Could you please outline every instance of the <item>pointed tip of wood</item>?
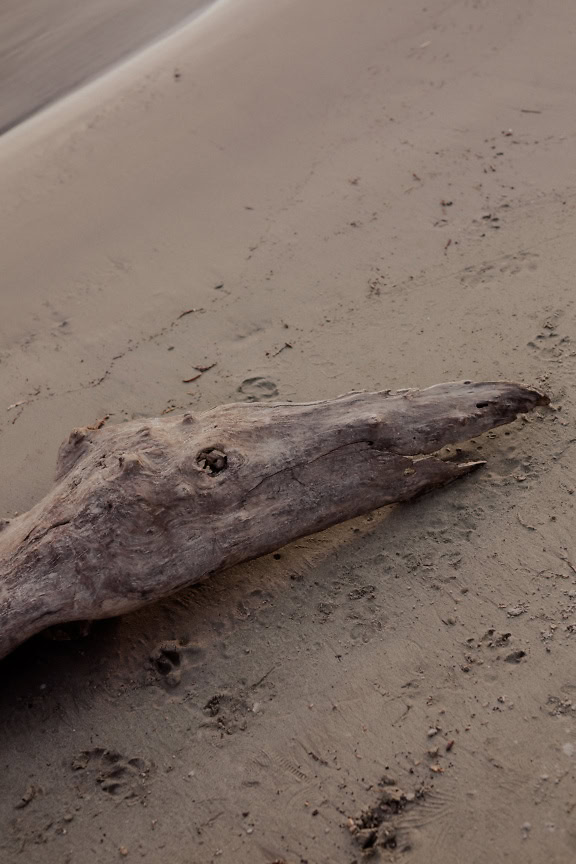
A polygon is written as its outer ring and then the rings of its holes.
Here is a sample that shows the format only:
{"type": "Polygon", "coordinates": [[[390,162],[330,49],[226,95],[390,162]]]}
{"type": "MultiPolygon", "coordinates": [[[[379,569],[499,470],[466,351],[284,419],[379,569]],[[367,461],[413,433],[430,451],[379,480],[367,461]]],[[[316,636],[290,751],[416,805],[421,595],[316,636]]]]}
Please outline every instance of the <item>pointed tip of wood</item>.
{"type": "Polygon", "coordinates": [[[477,470],[486,466],[488,462],[485,460],[480,460],[476,461],[472,461],[458,464],[458,468],[464,473],[469,473],[477,470]]]}

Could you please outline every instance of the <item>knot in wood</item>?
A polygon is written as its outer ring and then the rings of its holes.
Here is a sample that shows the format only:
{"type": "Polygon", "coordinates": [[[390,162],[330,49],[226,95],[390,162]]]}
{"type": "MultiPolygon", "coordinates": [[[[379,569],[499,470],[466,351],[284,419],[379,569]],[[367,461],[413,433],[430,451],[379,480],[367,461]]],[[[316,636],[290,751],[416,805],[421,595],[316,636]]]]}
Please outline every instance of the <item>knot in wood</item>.
{"type": "Polygon", "coordinates": [[[118,458],[119,464],[123,472],[128,473],[138,473],[144,468],[143,461],[137,453],[129,453],[121,454],[118,458]]]}
{"type": "Polygon", "coordinates": [[[206,448],[198,454],[196,461],[200,469],[212,475],[222,472],[227,466],[227,457],[225,453],[220,450],[213,448],[206,448]]]}

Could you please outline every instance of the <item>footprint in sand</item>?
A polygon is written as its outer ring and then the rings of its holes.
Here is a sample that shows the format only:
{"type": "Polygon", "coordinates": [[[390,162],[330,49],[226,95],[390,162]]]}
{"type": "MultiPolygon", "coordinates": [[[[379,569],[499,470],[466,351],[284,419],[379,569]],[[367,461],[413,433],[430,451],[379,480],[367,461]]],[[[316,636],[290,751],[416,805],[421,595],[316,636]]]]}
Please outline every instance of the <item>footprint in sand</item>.
{"type": "Polygon", "coordinates": [[[238,392],[244,396],[245,401],[256,402],[276,397],[279,393],[277,386],[273,381],[260,377],[246,378],[238,388],[238,392]]]}

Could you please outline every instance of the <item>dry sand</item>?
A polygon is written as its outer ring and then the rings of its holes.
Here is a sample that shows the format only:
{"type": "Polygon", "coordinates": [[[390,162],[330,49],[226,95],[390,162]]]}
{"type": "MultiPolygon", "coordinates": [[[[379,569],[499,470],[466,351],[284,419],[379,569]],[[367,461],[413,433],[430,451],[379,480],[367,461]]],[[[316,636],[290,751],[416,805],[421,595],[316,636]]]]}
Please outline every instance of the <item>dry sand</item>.
{"type": "Polygon", "coordinates": [[[417,386],[463,377],[520,379],[549,389],[554,409],[469,445],[469,454],[488,458],[488,469],[451,488],[306,540],[137,614],[98,624],[87,638],[62,643],[35,639],[2,663],[0,861],[89,864],[119,860],[195,864],[349,864],[363,860],[346,820],[378,802],[390,778],[414,801],[400,800],[380,859],[411,863],[572,862],[576,855],[576,579],[574,422],[576,221],[574,162],[576,57],[570,4],[557,0],[428,0],[425,6],[412,0],[240,0],[219,3],[178,34],[3,137],[0,144],[2,298],[0,378],[1,514],[27,509],[50,488],[57,445],[71,428],[111,414],[110,421],[245,398],[314,399],[358,388],[417,386]],[[190,385],[194,366],[217,364],[190,385]]]}
{"type": "Polygon", "coordinates": [[[3,0],[0,9],[0,133],[11,127],[139,48],[165,30],[175,26],[208,4],[209,0],[90,0],[3,0]]]}

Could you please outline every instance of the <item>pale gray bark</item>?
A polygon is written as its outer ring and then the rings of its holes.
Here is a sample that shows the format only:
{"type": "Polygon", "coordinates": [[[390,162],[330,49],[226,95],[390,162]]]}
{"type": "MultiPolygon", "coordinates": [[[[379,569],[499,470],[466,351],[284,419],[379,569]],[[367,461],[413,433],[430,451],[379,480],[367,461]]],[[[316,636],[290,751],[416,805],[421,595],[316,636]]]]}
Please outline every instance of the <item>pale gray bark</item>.
{"type": "Polygon", "coordinates": [[[231,404],[194,416],[190,414],[75,430],[60,450],[57,485],[36,507],[4,526],[0,533],[0,657],[43,628],[76,620],[120,615],[205,578],[222,568],[268,553],[295,539],[394,502],[405,501],[464,475],[483,463],[454,463],[430,455],[443,447],[475,436],[548,402],[543,394],[516,384],[457,382],[411,391],[352,394],[335,400],[304,404],[231,404]]]}

